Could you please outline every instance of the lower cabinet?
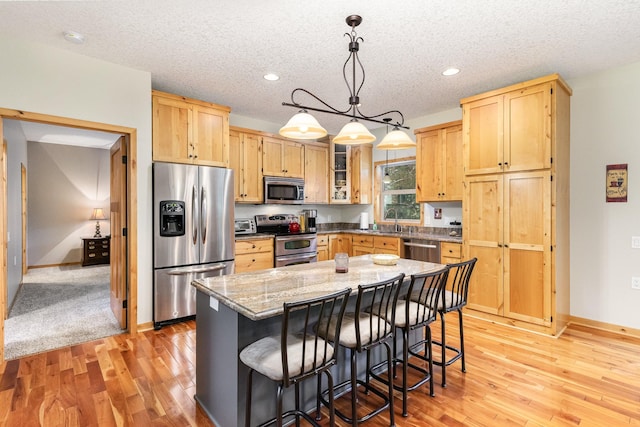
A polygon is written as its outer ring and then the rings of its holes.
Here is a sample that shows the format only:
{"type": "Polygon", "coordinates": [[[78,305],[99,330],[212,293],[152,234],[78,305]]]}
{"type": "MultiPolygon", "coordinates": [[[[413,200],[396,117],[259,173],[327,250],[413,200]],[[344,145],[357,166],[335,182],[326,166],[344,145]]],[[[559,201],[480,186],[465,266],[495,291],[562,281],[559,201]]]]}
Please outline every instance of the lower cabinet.
{"type": "Polygon", "coordinates": [[[441,264],[448,264],[457,263],[461,262],[462,256],[462,247],[461,243],[447,242],[441,242],[441,264]]]}
{"type": "Polygon", "coordinates": [[[329,235],[317,235],[317,255],[318,261],[324,261],[329,259],[329,235]]]}
{"type": "Polygon", "coordinates": [[[402,252],[403,246],[400,238],[388,236],[378,236],[358,234],[352,234],[352,248],[351,255],[354,256],[369,254],[392,254],[402,256],[402,252]]]}
{"type": "Polygon", "coordinates": [[[356,256],[374,253],[374,236],[366,235],[352,235],[352,256],[356,256]]]}
{"type": "Polygon", "coordinates": [[[273,238],[264,238],[262,239],[240,240],[235,241],[235,250],[236,254],[235,263],[235,273],[260,270],[274,267],[274,243],[273,238]]]}
{"type": "Polygon", "coordinates": [[[336,253],[344,253],[351,254],[351,235],[339,233],[337,234],[329,234],[329,259],[334,259],[336,253]]]}

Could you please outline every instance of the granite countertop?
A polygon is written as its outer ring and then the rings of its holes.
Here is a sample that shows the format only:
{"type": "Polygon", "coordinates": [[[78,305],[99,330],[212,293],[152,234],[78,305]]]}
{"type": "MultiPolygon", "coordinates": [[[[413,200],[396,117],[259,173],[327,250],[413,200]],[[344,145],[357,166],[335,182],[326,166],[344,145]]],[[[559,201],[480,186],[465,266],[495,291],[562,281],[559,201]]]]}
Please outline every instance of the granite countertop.
{"type": "Polygon", "coordinates": [[[372,255],[349,257],[349,273],[335,273],[335,262],[331,260],[308,264],[302,264],[223,276],[197,279],[191,283],[198,290],[218,300],[235,311],[252,320],[259,320],[282,314],[284,302],[292,302],[328,294],[349,287],[355,292],[359,284],[369,284],[388,279],[403,273],[408,276],[416,273],[435,270],[442,266],[438,264],[404,259],[399,259],[397,265],[391,266],[373,264],[372,255]]]}
{"type": "Polygon", "coordinates": [[[458,235],[454,236],[443,234],[416,232],[393,232],[376,230],[344,229],[340,230],[327,230],[319,231],[318,234],[330,234],[341,233],[358,234],[391,237],[396,237],[404,239],[417,239],[432,240],[446,242],[462,243],[462,236],[458,235]]]}

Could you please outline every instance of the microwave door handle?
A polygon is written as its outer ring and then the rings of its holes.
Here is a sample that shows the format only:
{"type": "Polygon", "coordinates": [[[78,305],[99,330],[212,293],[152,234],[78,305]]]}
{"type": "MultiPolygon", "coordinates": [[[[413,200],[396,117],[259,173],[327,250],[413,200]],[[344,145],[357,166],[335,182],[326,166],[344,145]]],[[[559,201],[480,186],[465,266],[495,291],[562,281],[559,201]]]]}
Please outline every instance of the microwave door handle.
{"type": "Polygon", "coordinates": [[[201,208],[201,238],[203,246],[206,242],[208,217],[207,204],[207,197],[205,188],[203,187],[201,191],[201,198],[200,202],[201,208]]]}
{"type": "Polygon", "coordinates": [[[191,218],[193,230],[192,233],[192,241],[194,245],[197,245],[198,226],[198,222],[197,207],[198,206],[197,199],[198,198],[197,191],[195,186],[192,186],[191,214],[192,218],[191,218]]]}

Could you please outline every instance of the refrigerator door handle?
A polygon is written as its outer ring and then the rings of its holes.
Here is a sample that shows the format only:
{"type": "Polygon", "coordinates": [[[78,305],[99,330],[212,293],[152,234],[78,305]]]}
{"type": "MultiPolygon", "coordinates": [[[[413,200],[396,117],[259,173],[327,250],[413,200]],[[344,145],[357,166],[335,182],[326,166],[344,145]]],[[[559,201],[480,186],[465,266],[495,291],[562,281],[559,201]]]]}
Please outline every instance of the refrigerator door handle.
{"type": "Polygon", "coordinates": [[[204,186],[201,191],[201,202],[200,200],[201,208],[201,226],[202,230],[201,233],[202,245],[206,244],[207,230],[208,219],[207,204],[207,200],[206,191],[204,186]]]}
{"type": "Polygon", "coordinates": [[[192,235],[192,241],[194,245],[197,245],[198,225],[198,217],[196,209],[198,205],[197,200],[198,196],[197,194],[197,190],[194,185],[192,188],[192,194],[191,209],[192,217],[191,219],[193,228],[192,235]]]}
{"type": "Polygon", "coordinates": [[[224,269],[228,266],[223,263],[219,263],[219,264],[203,266],[190,267],[186,267],[174,269],[167,272],[167,274],[172,275],[186,275],[196,273],[201,273],[215,271],[224,269]]]}

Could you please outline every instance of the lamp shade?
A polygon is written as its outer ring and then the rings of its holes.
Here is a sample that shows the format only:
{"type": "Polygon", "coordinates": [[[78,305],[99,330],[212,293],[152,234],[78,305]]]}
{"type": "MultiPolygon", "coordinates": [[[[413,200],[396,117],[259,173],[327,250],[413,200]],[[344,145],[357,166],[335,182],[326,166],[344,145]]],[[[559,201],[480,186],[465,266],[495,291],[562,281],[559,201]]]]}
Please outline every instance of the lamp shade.
{"type": "Polygon", "coordinates": [[[416,144],[406,133],[396,128],[387,134],[377,146],[376,148],[380,150],[391,150],[402,149],[415,148],[416,144]]]}
{"type": "Polygon", "coordinates": [[[288,138],[297,139],[314,139],[321,138],[327,135],[327,131],[323,128],[313,116],[304,111],[301,111],[293,116],[279,131],[280,135],[288,138]]]}
{"type": "Polygon", "coordinates": [[[369,132],[369,130],[362,124],[356,120],[352,120],[343,127],[337,136],[332,139],[335,144],[351,145],[371,143],[375,141],[375,136],[369,132]]]}
{"type": "Polygon", "coordinates": [[[102,220],[106,219],[102,208],[94,208],[92,214],[90,218],[92,220],[102,220]]]}

